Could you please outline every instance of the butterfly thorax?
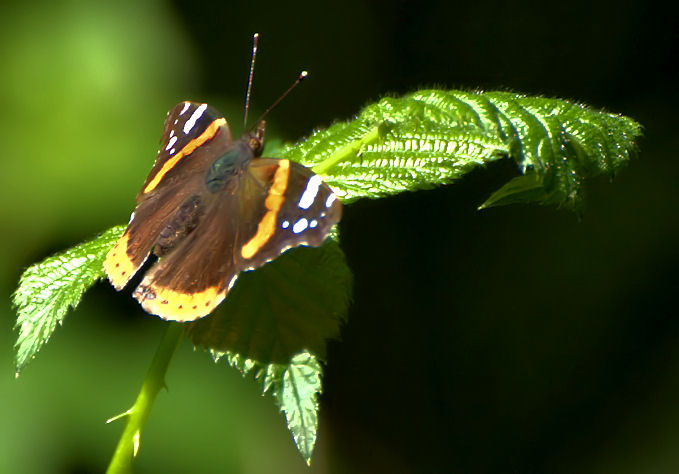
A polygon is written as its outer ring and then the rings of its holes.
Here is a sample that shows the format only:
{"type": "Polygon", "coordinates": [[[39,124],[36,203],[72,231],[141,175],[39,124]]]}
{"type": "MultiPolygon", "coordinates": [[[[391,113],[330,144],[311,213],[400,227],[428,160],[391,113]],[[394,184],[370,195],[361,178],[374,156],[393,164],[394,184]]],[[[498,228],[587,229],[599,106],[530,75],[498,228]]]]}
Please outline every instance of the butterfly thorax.
{"type": "MultiPolygon", "coordinates": [[[[236,184],[236,181],[243,172],[254,156],[253,151],[243,139],[234,143],[233,146],[215,160],[208,170],[205,180],[205,184],[211,193],[218,193],[228,187],[230,183],[236,184]]],[[[235,188],[230,191],[235,191],[235,188]]]]}
{"type": "Polygon", "coordinates": [[[237,182],[239,177],[245,170],[250,161],[261,154],[264,132],[264,123],[263,121],[251,132],[246,134],[238,141],[233,143],[233,145],[214,161],[207,172],[205,182],[208,189],[211,193],[215,193],[225,190],[228,192],[233,193],[237,187],[237,182]]]}

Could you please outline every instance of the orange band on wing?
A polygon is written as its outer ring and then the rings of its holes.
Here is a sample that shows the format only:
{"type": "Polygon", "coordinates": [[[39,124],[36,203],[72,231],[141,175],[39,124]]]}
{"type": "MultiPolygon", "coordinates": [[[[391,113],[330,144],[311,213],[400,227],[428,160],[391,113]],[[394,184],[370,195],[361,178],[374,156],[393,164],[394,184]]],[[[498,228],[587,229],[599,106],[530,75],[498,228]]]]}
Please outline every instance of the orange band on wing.
{"type": "Polygon", "coordinates": [[[145,311],[158,316],[164,319],[182,322],[195,320],[209,314],[225,298],[227,289],[216,286],[194,293],[184,293],[170,289],[152,285],[145,287],[143,283],[132,294],[141,304],[145,311]]]}
{"type": "Polygon", "coordinates": [[[144,195],[156,188],[162,179],[178,162],[182,157],[189,155],[197,148],[215,136],[221,126],[226,125],[226,121],[223,117],[215,120],[207,127],[203,133],[189,142],[177,153],[173,157],[166,161],[161,169],[148,184],[143,191],[144,195]]]}
{"type": "Polygon", "coordinates": [[[259,250],[262,246],[266,244],[273,234],[275,229],[277,215],[284,200],[284,194],[288,186],[289,170],[290,160],[280,160],[279,165],[274,175],[273,183],[270,188],[265,201],[265,206],[268,210],[258,225],[257,231],[253,237],[244,245],[241,251],[242,258],[251,259],[259,250]]]}
{"type": "Polygon", "coordinates": [[[124,287],[136,272],[141,265],[136,266],[127,254],[128,243],[129,239],[129,235],[126,231],[118,240],[114,246],[107,254],[104,263],[104,269],[112,285],[119,291],[124,287]]]}

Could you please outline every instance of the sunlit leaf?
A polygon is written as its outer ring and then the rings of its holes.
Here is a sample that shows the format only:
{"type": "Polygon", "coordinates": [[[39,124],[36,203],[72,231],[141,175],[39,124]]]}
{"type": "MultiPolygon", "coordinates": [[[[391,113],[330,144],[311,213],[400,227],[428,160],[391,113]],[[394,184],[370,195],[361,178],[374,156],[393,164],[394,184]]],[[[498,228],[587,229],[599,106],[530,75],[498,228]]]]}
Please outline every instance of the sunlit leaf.
{"type": "Polygon", "coordinates": [[[287,426],[298,450],[308,464],[310,464],[317,436],[319,418],[318,417],[319,405],[318,398],[322,390],[321,378],[323,373],[321,364],[316,356],[307,351],[303,351],[291,357],[289,361],[283,364],[277,363],[262,364],[256,361],[228,351],[224,352],[211,351],[216,361],[224,357],[228,364],[240,371],[243,376],[250,374],[262,384],[262,394],[270,392],[285,417],[287,426]]]}
{"type": "Polygon", "coordinates": [[[362,197],[380,197],[408,190],[424,189],[453,181],[478,166],[506,157],[515,159],[521,173],[530,177],[515,181],[494,194],[482,207],[520,202],[534,202],[564,206],[577,210],[581,202],[582,180],[602,174],[612,176],[636,149],[635,141],[641,133],[641,126],[629,118],[596,110],[562,100],[527,96],[505,92],[479,92],[423,90],[398,98],[386,98],[363,109],[353,121],[335,124],[326,130],[317,131],[303,142],[283,148],[281,155],[313,166],[347,203],[362,197]]]}
{"type": "Polygon", "coordinates": [[[103,269],[103,261],[108,250],[123,232],[125,226],[116,226],[93,240],[83,243],[31,266],[22,274],[18,287],[13,296],[13,302],[18,314],[15,327],[20,331],[15,345],[17,374],[36,354],[49,339],[56,327],[57,323],[61,323],[68,310],[77,306],[84,292],[105,275],[103,269]]]}

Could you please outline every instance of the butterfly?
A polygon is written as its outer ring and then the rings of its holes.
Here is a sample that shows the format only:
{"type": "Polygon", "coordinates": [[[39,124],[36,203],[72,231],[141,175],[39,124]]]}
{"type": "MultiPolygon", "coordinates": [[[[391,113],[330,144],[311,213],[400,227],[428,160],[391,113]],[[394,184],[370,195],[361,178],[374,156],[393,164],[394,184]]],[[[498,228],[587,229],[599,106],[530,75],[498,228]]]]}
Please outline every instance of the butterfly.
{"type": "Polygon", "coordinates": [[[207,104],[185,101],[170,110],[165,121],[160,148],[152,169],[136,198],[137,205],[124,232],[105,257],[104,268],[110,282],[118,290],[123,289],[152,253],[160,258],[147,272],[133,294],[145,311],[167,320],[190,321],[206,316],[223,301],[241,272],[258,268],[279,256],[288,249],[301,245],[320,246],[332,228],[341,219],[342,205],[328,185],[309,169],[290,160],[261,157],[265,127],[264,120],[238,140],[233,139],[226,119],[215,109],[207,104]]]}

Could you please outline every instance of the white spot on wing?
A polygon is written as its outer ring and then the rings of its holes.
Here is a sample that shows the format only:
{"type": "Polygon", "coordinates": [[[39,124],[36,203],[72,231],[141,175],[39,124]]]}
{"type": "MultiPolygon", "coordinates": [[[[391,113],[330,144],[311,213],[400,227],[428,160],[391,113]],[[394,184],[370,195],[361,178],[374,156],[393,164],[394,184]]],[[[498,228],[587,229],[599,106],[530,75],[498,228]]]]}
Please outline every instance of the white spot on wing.
{"type": "Polygon", "coordinates": [[[310,228],[314,228],[317,227],[318,223],[319,222],[315,219],[314,219],[309,222],[309,226],[310,228]]]}
{"type": "Polygon", "coordinates": [[[319,175],[314,175],[308,180],[306,188],[303,193],[298,204],[301,209],[308,209],[313,203],[318,193],[319,188],[321,183],[321,179],[319,175]]]}
{"type": "Polygon", "coordinates": [[[286,229],[288,228],[290,224],[289,221],[285,220],[281,223],[281,227],[284,229],[286,229]]]}
{"type": "Polygon", "coordinates": [[[298,234],[304,231],[308,226],[308,222],[306,218],[301,218],[293,225],[292,229],[293,233],[298,234]]]}
{"type": "Polygon", "coordinates": [[[174,146],[174,145],[177,141],[177,136],[172,136],[168,143],[168,144],[165,149],[166,150],[168,150],[174,146]]]}
{"type": "Polygon", "coordinates": [[[188,109],[190,105],[189,102],[184,102],[184,106],[182,110],[180,111],[179,115],[181,115],[185,113],[188,109]]]}
{"type": "Polygon", "coordinates": [[[198,107],[184,125],[183,130],[185,134],[189,133],[195,125],[196,121],[201,117],[207,108],[207,104],[203,104],[198,107]]]}
{"type": "Polygon", "coordinates": [[[335,194],[330,194],[326,200],[325,204],[326,208],[330,208],[334,202],[337,198],[336,198],[335,194]]]}

